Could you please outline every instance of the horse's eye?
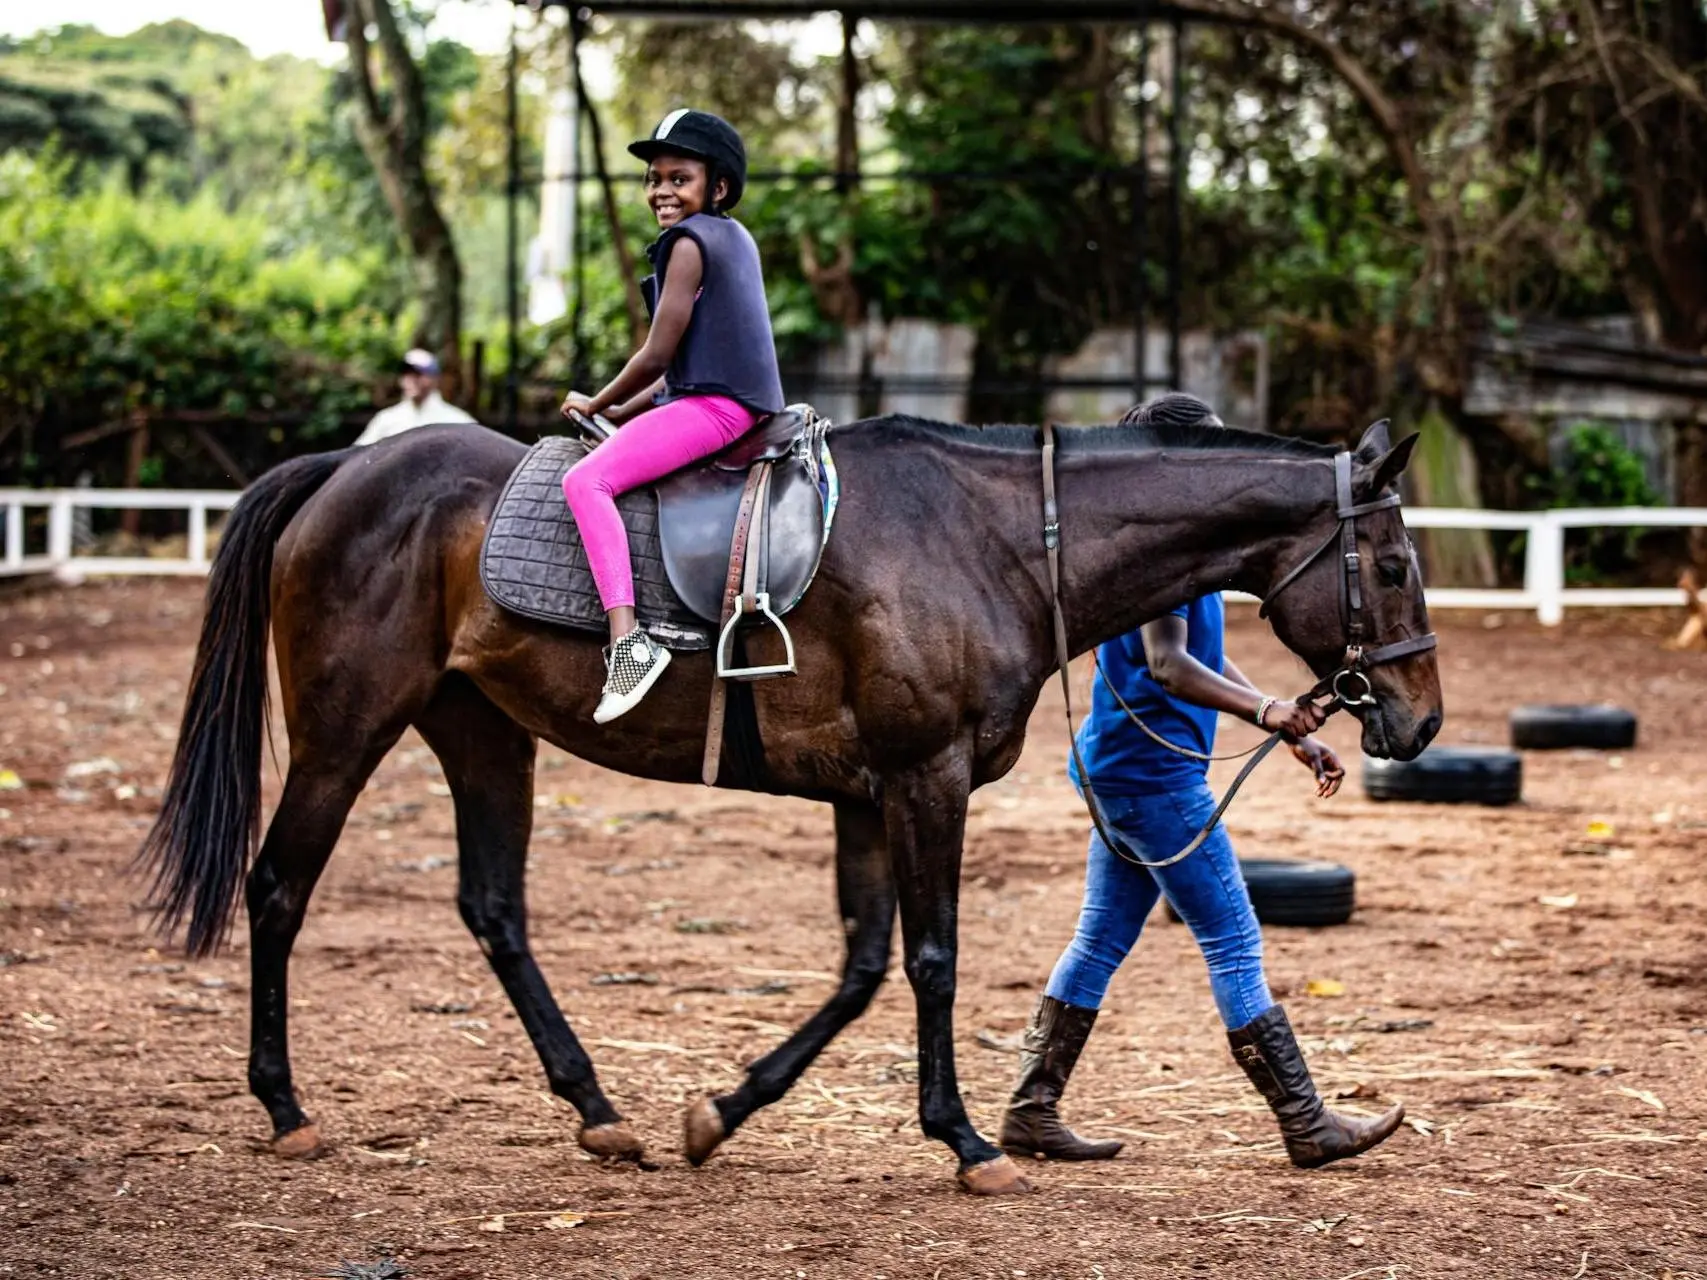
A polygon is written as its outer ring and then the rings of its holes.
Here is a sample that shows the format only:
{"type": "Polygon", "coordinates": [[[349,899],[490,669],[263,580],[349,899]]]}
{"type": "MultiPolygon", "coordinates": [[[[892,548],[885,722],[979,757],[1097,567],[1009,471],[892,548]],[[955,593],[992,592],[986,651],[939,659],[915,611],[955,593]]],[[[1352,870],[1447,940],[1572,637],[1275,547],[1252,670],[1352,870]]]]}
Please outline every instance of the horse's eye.
{"type": "Polygon", "coordinates": [[[1378,575],[1383,584],[1392,588],[1402,588],[1406,582],[1408,566],[1405,561],[1384,561],[1377,564],[1378,575]]]}

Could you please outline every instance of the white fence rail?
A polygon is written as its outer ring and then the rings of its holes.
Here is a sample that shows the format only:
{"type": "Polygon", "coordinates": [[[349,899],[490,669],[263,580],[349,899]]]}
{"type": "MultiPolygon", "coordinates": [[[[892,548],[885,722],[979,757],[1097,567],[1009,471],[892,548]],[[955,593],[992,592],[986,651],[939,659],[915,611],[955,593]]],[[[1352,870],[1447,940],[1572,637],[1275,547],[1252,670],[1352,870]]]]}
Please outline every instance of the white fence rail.
{"type": "Polygon", "coordinates": [[[4,541],[0,553],[0,577],[44,573],[65,577],[84,575],[202,575],[208,571],[208,512],[230,510],[241,496],[238,491],[202,491],[58,489],[42,490],[0,488],[0,509],[4,509],[4,541]],[[78,554],[73,547],[74,512],[98,509],[187,511],[189,527],[185,557],[120,557],[78,554]],[[45,510],[47,514],[45,551],[30,554],[26,545],[26,511],[45,510]]]}
{"type": "MultiPolygon", "coordinates": [[[[208,572],[208,513],[228,511],[241,496],[237,491],[73,490],[0,489],[0,508],[4,513],[4,540],[0,576],[49,573],[64,577],[103,575],[199,575],[208,572]],[[188,513],[187,555],[181,557],[118,557],[76,554],[71,541],[75,510],[128,509],[180,510],[188,513]],[[34,509],[48,512],[45,553],[26,554],[26,511],[34,509]]],[[[1527,533],[1524,585],[1521,589],[1433,587],[1426,594],[1431,607],[1533,610],[1544,625],[1558,625],[1566,608],[1679,606],[1683,601],[1676,587],[1611,589],[1565,587],[1564,531],[1575,528],[1658,527],[1707,528],[1707,508],[1615,508],[1520,512],[1446,508],[1409,508],[1404,517],[1411,528],[1520,531],[1527,533]]]]}

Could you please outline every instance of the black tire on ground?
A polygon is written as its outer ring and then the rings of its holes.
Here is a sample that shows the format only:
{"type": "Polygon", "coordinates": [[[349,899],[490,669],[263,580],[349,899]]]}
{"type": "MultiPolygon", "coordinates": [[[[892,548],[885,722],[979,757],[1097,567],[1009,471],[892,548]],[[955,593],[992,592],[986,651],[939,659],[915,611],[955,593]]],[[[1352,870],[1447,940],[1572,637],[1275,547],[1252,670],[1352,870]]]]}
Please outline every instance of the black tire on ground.
{"type": "Polygon", "coordinates": [[[1510,715],[1511,740],[1514,748],[1535,750],[1577,748],[1612,750],[1629,749],[1635,745],[1637,726],[1636,715],[1625,709],[1608,705],[1527,705],[1515,708],[1510,715]]]}
{"type": "Polygon", "coordinates": [[[1471,803],[1498,807],[1519,801],[1522,787],[1522,759],[1517,753],[1501,748],[1436,747],[1427,748],[1415,761],[1364,758],[1363,783],[1367,798],[1379,801],[1391,800],[1442,803],[1471,803]]]}
{"type": "Polygon", "coordinates": [[[1355,874],[1349,867],[1322,860],[1241,859],[1240,864],[1259,922],[1266,925],[1318,927],[1344,924],[1351,917],[1355,903],[1355,874]]]}
{"type": "MultiPolygon", "coordinates": [[[[1355,875],[1349,867],[1321,860],[1240,859],[1240,869],[1250,894],[1257,919],[1263,925],[1311,927],[1342,925],[1351,917],[1355,903],[1355,875]]],[[[1179,918],[1170,905],[1166,909],[1167,919],[1177,922],[1179,918]]]]}

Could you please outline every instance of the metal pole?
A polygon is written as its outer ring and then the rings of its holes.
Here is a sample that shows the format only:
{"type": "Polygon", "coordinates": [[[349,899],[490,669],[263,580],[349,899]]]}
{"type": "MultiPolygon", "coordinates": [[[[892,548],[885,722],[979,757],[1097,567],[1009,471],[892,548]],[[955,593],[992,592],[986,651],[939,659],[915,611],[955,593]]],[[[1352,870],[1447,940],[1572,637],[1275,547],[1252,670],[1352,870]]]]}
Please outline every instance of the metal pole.
{"type": "Polygon", "coordinates": [[[519,392],[518,375],[519,353],[519,249],[518,204],[521,181],[520,173],[517,74],[518,59],[516,6],[512,6],[512,19],[508,57],[506,96],[508,147],[506,254],[507,341],[507,364],[505,386],[505,420],[507,432],[516,434],[519,423],[519,392]]]}
{"type": "Polygon", "coordinates": [[[1149,113],[1145,91],[1148,78],[1151,44],[1147,2],[1138,5],[1139,19],[1139,54],[1136,110],[1137,132],[1137,167],[1134,192],[1133,237],[1136,262],[1134,281],[1134,327],[1135,359],[1133,388],[1136,401],[1143,402],[1148,388],[1146,349],[1147,345],[1146,316],[1148,301],[1147,261],[1148,257],[1147,206],[1149,197],[1148,166],[1149,113]]]}
{"type": "Polygon", "coordinates": [[[1169,119],[1169,137],[1171,184],[1168,255],[1170,381],[1173,389],[1183,390],[1181,342],[1183,277],[1183,191],[1186,175],[1181,139],[1185,100],[1185,26],[1177,16],[1172,23],[1172,98],[1169,119]]]}
{"type": "MultiPolygon", "coordinates": [[[[585,320],[587,231],[582,218],[576,217],[572,250],[572,284],[574,296],[571,306],[571,337],[572,363],[570,383],[573,388],[584,388],[589,382],[585,348],[584,324],[585,320]]],[[[577,120],[575,153],[572,169],[572,200],[579,206],[583,179],[588,167],[585,156],[587,131],[582,129],[582,117],[588,108],[580,88],[582,79],[579,67],[580,47],[583,25],[578,9],[570,13],[571,39],[570,43],[571,81],[576,88],[574,101],[577,120]]]]}

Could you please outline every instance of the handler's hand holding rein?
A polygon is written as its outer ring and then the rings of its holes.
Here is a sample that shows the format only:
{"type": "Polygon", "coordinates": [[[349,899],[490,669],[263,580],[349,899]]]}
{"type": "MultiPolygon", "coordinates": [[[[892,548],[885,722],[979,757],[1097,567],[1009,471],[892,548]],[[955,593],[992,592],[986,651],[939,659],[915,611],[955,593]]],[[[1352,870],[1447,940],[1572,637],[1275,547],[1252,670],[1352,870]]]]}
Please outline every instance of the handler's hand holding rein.
{"type": "Polygon", "coordinates": [[[1295,744],[1310,735],[1326,721],[1329,712],[1306,699],[1267,701],[1258,726],[1270,732],[1277,732],[1290,744],[1295,744]]]}

